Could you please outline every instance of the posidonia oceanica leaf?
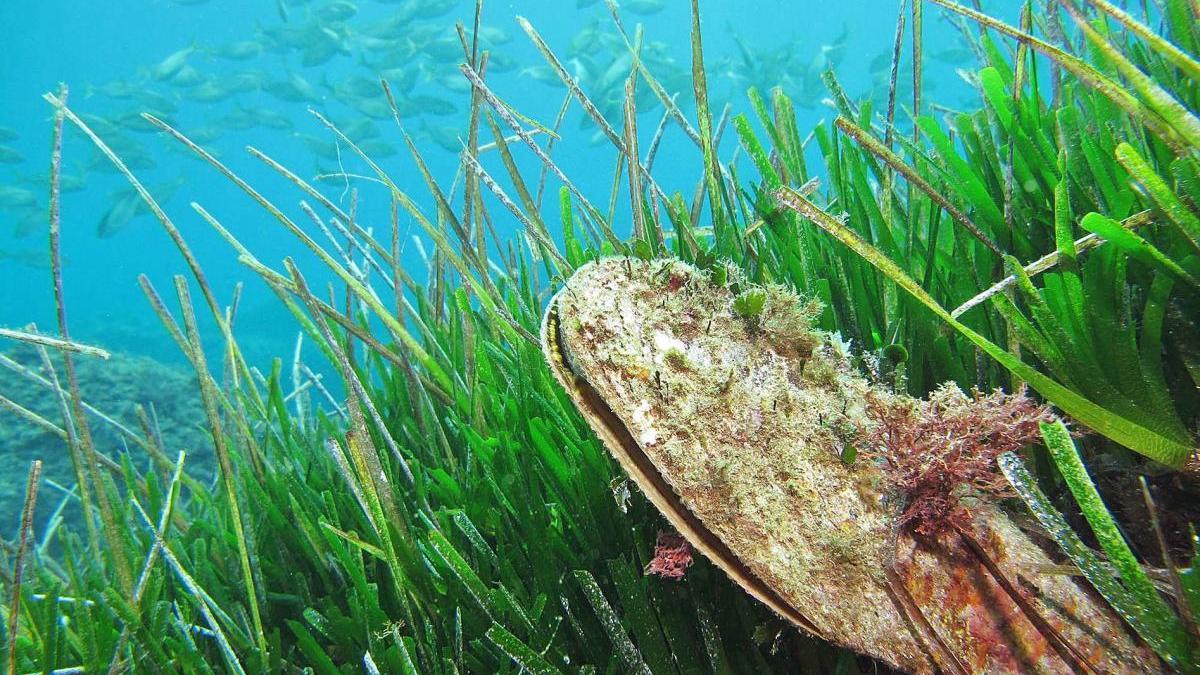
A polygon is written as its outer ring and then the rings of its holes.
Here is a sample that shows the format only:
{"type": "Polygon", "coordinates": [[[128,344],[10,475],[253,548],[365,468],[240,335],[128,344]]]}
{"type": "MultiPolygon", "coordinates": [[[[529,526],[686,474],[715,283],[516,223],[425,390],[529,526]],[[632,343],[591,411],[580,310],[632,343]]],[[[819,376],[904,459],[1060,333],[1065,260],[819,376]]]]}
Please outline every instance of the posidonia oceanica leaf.
{"type": "Polygon", "coordinates": [[[1136,423],[1100,406],[1041,373],[956,319],[895,263],[845,225],[790,188],[782,188],[774,194],[784,205],[799,212],[868,261],[893,282],[1015,375],[1028,383],[1043,396],[1070,416],[1104,436],[1151,459],[1175,468],[1180,467],[1193,452],[1193,448],[1136,423]]]}
{"type": "Polygon", "coordinates": [[[1144,613],[1138,604],[1137,598],[1121,584],[1120,580],[1104,562],[1097,553],[1084,543],[1042,491],[1037,482],[1016,453],[1007,453],[997,458],[1000,469],[1042,527],[1089,582],[1138,634],[1159,654],[1171,654],[1173,644],[1162,639],[1157,627],[1146,623],[1144,613]]]}
{"type": "Polygon", "coordinates": [[[1095,212],[1085,215],[1080,222],[1081,227],[1100,236],[1141,262],[1164,271],[1173,277],[1200,289],[1200,282],[1182,266],[1147,240],[1136,233],[1122,226],[1119,222],[1095,212]]]}

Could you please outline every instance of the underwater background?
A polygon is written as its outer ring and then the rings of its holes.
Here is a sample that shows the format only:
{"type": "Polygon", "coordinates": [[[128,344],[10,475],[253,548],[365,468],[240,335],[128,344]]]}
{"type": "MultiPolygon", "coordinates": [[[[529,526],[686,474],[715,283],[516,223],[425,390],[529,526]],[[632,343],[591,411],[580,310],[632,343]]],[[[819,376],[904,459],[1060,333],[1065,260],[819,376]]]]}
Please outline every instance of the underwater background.
{"type": "MultiPolygon", "coordinates": [[[[1195,563],[1200,497],[1200,22],[1197,0],[858,0],[853,2],[685,0],[170,0],[98,2],[2,3],[0,11],[0,506],[0,672],[870,673],[909,663],[846,637],[797,630],[693,550],[614,461],[614,449],[554,370],[565,343],[541,333],[546,306],[575,271],[604,256],[683,261],[733,299],[730,311],[756,335],[779,298],[805,298],[796,353],[802,378],[811,334],[895,408],[867,408],[893,440],[831,421],[839,469],[877,471],[889,508],[948,504],[923,536],[905,519],[894,532],[917,538],[971,521],[963,502],[987,494],[1060,564],[1037,573],[1070,578],[1129,634],[1132,672],[1200,672],[1200,570],[1195,563]]],[[[821,554],[861,557],[847,538],[821,554]]],[[[659,372],[628,375],[661,386],[659,372]]]]}
{"type": "MultiPolygon", "coordinates": [[[[291,355],[298,326],[265,286],[250,278],[225,243],[187,204],[202,201],[265,261],[293,255],[303,268],[314,262],[302,245],[279,236],[250,199],[140,117],[144,111],[158,116],[225,161],[272,200],[290,187],[273,171],[245,155],[245,146],[254,146],[304,176],[367,172],[365,165],[308,111],[324,114],[389,170],[404,191],[421,194],[423,183],[404,146],[402,132],[410,135],[438,179],[453,180],[467,124],[468,80],[457,68],[463,57],[454,26],[473,23],[473,2],[245,2],[210,0],[205,2],[7,3],[0,11],[4,25],[16,27],[1,62],[0,162],[0,326],[54,325],[53,300],[45,246],[51,107],[41,96],[67,83],[72,105],[122,158],[174,219],[221,296],[246,282],[238,324],[239,340],[252,363],[269,370],[271,358],[291,355]],[[377,81],[388,80],[401,106],[398,127],[377,81]]],[[[742,113],[745,89],[781,87],[797,102],[799,129],[809,129],[832,113],[820,73],[836,67],[849,94],[886,102],[896,8],[882,2],[833,3],[768,1],[751,3],[715,2],[703,6],[712,96],[742,113]]],[[[64,144],[62,223],[65,276],[73,335],[79,340],[166,363],[185,363],[148,306],[136,279],[142,273],[160,285],[182,270],[182,258],[132,188],[81,134],[69,129],[64,144]]],[[[508,103],[532,118],[553,121],[566,91],[514,19],[527,17],[561,56],[609,121],[619,126],[624,83],[632,62],[602,2],[532,1],[484,5],[481,46],[491,50],[489,77],[508,103]]],[[[648,65],[672,92],[686,94],[690,87],[689,6],[677,0],[630,2],[625,21],[644,24],[648,65]]],[[[555,159],[585,194],[609,190],[617,155],[601,144],[597,126],[575,105],[568,112],[555,159]]],[[[945,20],[930,22],[926,35],[932,58],[925,68],[925,90],[947,106],[962,102],[973,92],[956,70],[972,56],[961,30],[945,20]]],[[[160,409],[196,411],[192,387],[160,391],[156,400],[136,382],[153,378],[152,362],[142,360],[120,377],[127,387],[95,385],[112,405],[154,402],[160,409]]],[[[356,188],[359,222],[382,227],[388,216],[387,188],[364,180],[329,177],[318,182],[329,197],[348,210],[356,188]]],[[[665,132],[657,165],[662,185],[678,190],[698,180],[694,150],[678,129],[665,132]]],[[[51,439],[11,420],[3,420],[14,440],[0,443],[0,457],[17,465],[51,439]]],[[[422,280],[433,243],[408,222],[401,240],[403,267],[422,280]]],[[[648,144],[663,108],[644,87],[639,105],[643,142],[648,144]]],[[[18,496],[24,476],[19,470],[0,477],[0,495],[18,496]]],[[[0,392],[15,401],[25,380],[0,371],[0,392]]],[[[521,225],[512,218],[498,218],[494,227],[502,240],[513,239],[521,225]]],[[[0,523],[15,528],[18,506],[9,500],[0,507],[0,523]]]]}

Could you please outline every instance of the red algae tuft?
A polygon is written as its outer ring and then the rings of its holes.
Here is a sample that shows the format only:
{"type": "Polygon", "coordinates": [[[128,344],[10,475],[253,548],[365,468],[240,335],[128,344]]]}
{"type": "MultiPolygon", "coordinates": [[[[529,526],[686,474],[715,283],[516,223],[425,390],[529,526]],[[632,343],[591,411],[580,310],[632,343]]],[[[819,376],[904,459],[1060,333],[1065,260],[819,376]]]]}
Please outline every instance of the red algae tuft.
{"type": "Polygon", "coordinates": [[[645,569],[645,574],[658,576],[668,579],[678,580],[684,577],[688,568],[693,564],[693,553],[691,545],[686,538],[676,532],[659,531],[657,536],[654,556],[645,569]]]}

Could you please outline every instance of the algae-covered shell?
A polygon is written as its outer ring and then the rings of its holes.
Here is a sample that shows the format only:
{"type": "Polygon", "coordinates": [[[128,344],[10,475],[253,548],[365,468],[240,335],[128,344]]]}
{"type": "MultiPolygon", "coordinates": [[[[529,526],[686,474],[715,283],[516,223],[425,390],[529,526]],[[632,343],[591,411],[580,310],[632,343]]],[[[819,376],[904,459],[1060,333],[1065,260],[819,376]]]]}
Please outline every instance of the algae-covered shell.
{"type": "MultiPolygon", "coordinates": [[[[703,271],[680,261],[608,258],[580,267],[550,302],[542,330],[543,345],[552,370],[596,433],[650,500],[687,539],[748,592],[805,631],[912,672],[1070,672],[1071,668],[987,571],[952,542],[916,542],[896,531],[901,498],[890,489],[880,469],[869,461],[843,462],[844,448],[867,423],[862,406],[872,387],[851,365],[841,340],[810,328],[812,309],[784,287],[754,288],[733,271],[718,285],[703,271]],[[763,294],[762,304],[737,300],[750,289],[763,294]]],[[[974,510],[973,533],[1002,573],[1019,580],[1039,613],[1097,672],[1156,672],[1161,666],[1099,598],[1067,576],[1050,574],[1051,560],[997,509],[983,503],[974,510]]]]}

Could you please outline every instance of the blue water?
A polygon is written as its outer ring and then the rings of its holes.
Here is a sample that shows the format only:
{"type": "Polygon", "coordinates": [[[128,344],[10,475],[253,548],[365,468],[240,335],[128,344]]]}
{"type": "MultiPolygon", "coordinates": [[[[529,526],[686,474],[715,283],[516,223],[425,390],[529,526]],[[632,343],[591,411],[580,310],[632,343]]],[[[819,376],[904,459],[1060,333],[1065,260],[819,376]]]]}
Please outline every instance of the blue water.
{"type": "MultiPolygon", "coordinates": [[[[458,165],[453,140],[466,129],[467,92],[452,41],[456,21],[470,26],[474,3],[462,2],[442,13],[386,29],[397,13],[414,10],[413,2],[182,0],[83,2],[0,2],[0,23],[6,35],[0,66],[0,169],[0,326],[14,328],[33,322],[53,333],[53,305],[46,250],[46,203],[52,108],[41,96],[64,83],[70,86],[69,105],[134,164],[137,177],[154,192],[197,256],[222,303],[231,299],[236,283],[246,283],[236,334],[254,362],[266,367],[272,355],[289,358],[298,327],[189,204],[201,203],[263,261],[279,270],[284,256],[293,256],[315,285],[328,279],[300,243],[231,183],[164,134],[144,130],[136,113],[155,110],[218,156],[318,239],[322,238],[297,204],[304,195],[243,150],[252,144],[310,180],[320,172],[370,173],[307,109],[319,110],[341,126],[357,125],[392,178],[432,214],[426,190],[392,119],[371,119],[383,98],[366,88],[383,74],[392,82],[405,113],[403,120],[443,188],[450,188],[458,165]],[[308,87],[308,98],[299,102],[292,89],[308,87]]],[[[768,89],[781,79],[799,103],[801,133],[835,116],[815,76],[830,61],[851,97],[879,96],[893,38],[897,0],[847,2],[703,0],[702,11],[710,94],[717,114],[727,102],[735,113],[749,110],[743,91],[752,83],[768,89]],[[757,62],[760,74],[747,67],[747,53],[757,62]]],[[[180,363],[178,352],[151,312],[136,279],[142,273],[171,301],[173,275],[188,273],[182,258],[159,223],[148,212],[120,219],[120,209],[130,207],[128,182],[73,128],[65,138],[64,171],[71,181],[61,203],[65,281],[73,338],[180,363]]],[[[546,64],[514,19],[526,16],[573,71],[584,72],[582,87],[599,99],[617,100],[629,66],[609,47],[616,32],[602,1],[578,9],[574,0],[486,2],[482,19],[495,61],[487,80],[494,91],[521,112],[550,126],[566,92],[534,78],[546,64]]],[[[691,114],[689,2],[663,0],[661,10],[647,15],[623,11],[629,31],[641,22],[654,68],[691,114]]],[[[573,103],[553,157],[594,204],[607,204],[616,153],[609,145],[590,143],[596,131],[573,103]]],[[[952,108],[968,104],[976,95],[954,70],[969,65],[959,30],[930,7],[926,12],[925,99],[952,108]]],[[[388,240],[388,192],[376,182],[346,179],[319,182],[325,194],[347,210],[357,189],[358,221],[388,240]]],[[[699,165],[696,148],[671,124],[655,164],[656,179],[669,192],[693,193],[699,165]]],[[[403,265],[418,281],[425,276],[423,253],[434,248],[409,217],[401,217],[403,265]]],[[[643,107],[638,126],[644,149],[662,115],[661,105],[643,107]]],[[[489,204],[502,238],[514,237],[520,223],[494,201],[489,204]]],[[[550,180],[546,205],[547,221],[555,224],[557,182],[550,180]]],[[[483,161],[493,176],[505,174],[494,152],[483,161]]],[[[538,175],[528,150],[515,150],[532,177],[538,175]]],[[[723,139],[722,158],[730,158],[736,142],[731,130],[723,139]]],[[[611,122],[620,130],[620,108],[607,107],[611,122]]],[[[0,425],[22,424],[0,409],[0,425]]]]}

